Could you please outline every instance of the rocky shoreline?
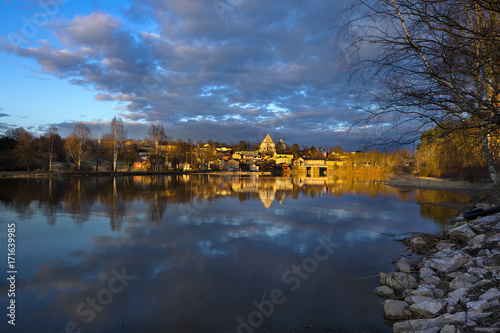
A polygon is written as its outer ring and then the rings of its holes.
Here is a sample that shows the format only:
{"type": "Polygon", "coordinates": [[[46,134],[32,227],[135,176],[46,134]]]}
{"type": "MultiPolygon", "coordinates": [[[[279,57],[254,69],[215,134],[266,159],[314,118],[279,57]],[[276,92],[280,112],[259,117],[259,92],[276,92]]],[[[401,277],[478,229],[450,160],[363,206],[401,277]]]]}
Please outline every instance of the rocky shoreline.
{"type": "MultiPolygon", "coordinates": [[[[377,295],[386,299],[383,304],[384,317],[392,324],[394,333],[413,332],[441,332],[445,333],[472,332],[500,332],[500,213],[471,220],[467,220],[461,215],[449,221],[451,226],[447,231],[439,235],[421,234],[404,240],[409,250],[409,256],[400,258],[395,265],[395,272],[380,273],[380,286],[374,291],[377,295]],[[418,260],[410,257],[415,253],[419,255],[418,260]]],[[[488,208],[487,204],[478,204],[477,207],[488,208]]]]}

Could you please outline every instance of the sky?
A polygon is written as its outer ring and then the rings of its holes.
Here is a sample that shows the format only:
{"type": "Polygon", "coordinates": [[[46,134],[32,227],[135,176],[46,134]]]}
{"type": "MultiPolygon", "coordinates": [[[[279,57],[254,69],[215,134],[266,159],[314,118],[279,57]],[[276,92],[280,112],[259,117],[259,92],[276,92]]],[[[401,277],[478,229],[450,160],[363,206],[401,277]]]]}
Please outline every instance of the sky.
{"type": "Polygon", "coordinates": [[[69,135],[76,121],[88,123],[94,137],[102,137],[114,116],[122,118],[130,138],[144,139],[151,124],[162,123],[168,135],[174,138],[235,143],[240,141],[261,142],[268,132],[275,142],[282,138],[287,144],[314,145],[326,148],[340,145],[346,149],[356,150],[364,144],[362,132],[346,132],[355,117],[352,98],[347,91],[345,81],[346,74],[339,59],[335,31],[343,1],[307,0],[139,0],[135,1],[39,0],[0,0],[2,16],[0,31],[0,71],[2,78],[0,88],[0,133],[20,126],[40,135],[53,123],[63,137],[69,135]]]}

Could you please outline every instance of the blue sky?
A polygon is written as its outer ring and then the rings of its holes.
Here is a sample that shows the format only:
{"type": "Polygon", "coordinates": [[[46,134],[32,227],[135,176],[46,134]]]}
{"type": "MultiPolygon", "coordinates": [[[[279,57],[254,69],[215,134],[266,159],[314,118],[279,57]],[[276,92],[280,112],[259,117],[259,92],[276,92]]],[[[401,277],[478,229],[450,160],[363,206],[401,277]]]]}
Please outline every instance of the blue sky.
{"type": "Polygon", "coordinates": [[[63,137],[69,134],[75,121],[87,122],[95,137],[102,136],[114,115],[123,118],[130,137],[144,138],[151,123],[161,123],[171,137],[184,139],[221,141],[229,143],[242,141],[260,142],[268,132],[276,142],[281,137],[289,144],[295,143],[331,147],[341,145],[348,149],[357,149],[363,144],[360,132],[344,133],[355,116],[349,109],[352,102],[345,88],[345,74],[338,62],[334,31],[342,1],[306,0],[216,0],[148,0],[126,1],[49,0],[31,1],[0,0],[3,14],[0,29],[0,72],[3,78],[0,88],[0,133],[19,126],[41,134],[49,124],[55,124],[63,137]]]}

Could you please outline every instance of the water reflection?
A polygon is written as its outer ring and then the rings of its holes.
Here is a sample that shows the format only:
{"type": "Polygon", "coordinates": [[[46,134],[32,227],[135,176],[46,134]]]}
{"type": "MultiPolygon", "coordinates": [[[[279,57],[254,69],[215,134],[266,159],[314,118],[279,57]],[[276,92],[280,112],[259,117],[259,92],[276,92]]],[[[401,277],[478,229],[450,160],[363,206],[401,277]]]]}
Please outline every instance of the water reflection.
{"type": "Polygon", "coordinates": [[[456,211],[428,204],[446,202],[468,202],[469,198],[462,194],[453,192],[421,190],[402,190],[387,186],[378,179],[367,177],[289,178],[225,177],[207,175],[199,176],[158,176],[110,177],[51,179],[1,180],[0,201],[12,208],[18,213],[21,220],[37,214],[35,208],[41,209],[49,224],[54,225],[57,220],[57,212],[64,211],[69,213],[78,225],[88,221],[96,205],[102,206],[105,214],[109,219],[111,230],[120,230],[129,205],[137,200],[146,204],[150,221],[162,221],[168,203],[177,204],[193,204],[193,200],[212,200],[228,197],[236,197],[242,202],[249,200],[260,200],[265,208],[269,209],[272,205],[280,205],[286,200],[295,200],[302,196],[310,197],[333,196],[339,198],[348,195],[356,195],[370,198],[385,197],[404,202],[414,201],[420,204],[422,215],[436,221],[442,221],[456,211]]]}
{"type": "MultiPolygon", "coordinates": [[[[379,279],[360,278],[391,270],[391,260],[403,250],[401,245],[383,234],[417,231],[436,231],[442,227],[440,221],[455,211],[425,204],[443,201],[457,202],[469,199],[457,193],[432,191],[404,190],[389,187],[376,179],[357,177],[331,178],[245,178],[205,175],[201,176],[114,177],[47,179],[0,180],[0,227],[4,228],[6,223],[16,222],[20,244],[17,258],[20,270],[16,300],[19,305],[19,332],[64,332],[67,323],[74,323],[83,332],[238,332],[238,318],[247,316],[256,310],[254,304],[275,289],[282,290],[287,299],[255,332],[302,332],[301,326],[336,327],[361,331],[391,331],[383,322],[381,302],[372,292],[379,279]],[[327,237],[340,246],[305,279],[301,280],[300,288],[292,291],[283,274],[315,253],[319,237],[327,237]],[[123,269],[133,278],[121,292],[113,293],[109,301],[102,298],[114,273],[123,269]],[[95,310],[95,318],[88,322],[90,308],[86,300],[99,297],[107,304],[95,310]]],[[[6,281],[0,281],[0,294],[9,290],[6,281]]]]}

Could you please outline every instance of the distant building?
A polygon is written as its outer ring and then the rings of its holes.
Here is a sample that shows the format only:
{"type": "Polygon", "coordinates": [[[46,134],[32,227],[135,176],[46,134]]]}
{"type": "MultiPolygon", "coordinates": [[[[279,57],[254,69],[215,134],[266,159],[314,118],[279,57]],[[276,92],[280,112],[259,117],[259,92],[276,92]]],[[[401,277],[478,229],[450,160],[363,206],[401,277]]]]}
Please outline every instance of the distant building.
{"type": "Polygon", "coordinates": [[[259,149],[260,153],[271,153],[271,154],[275,153],[276,149],[275,143],[274,143],[269,134],[268,133],[262,142],[259,149]]]}
{"type": "Polygon", "coordinates": [[[294,155],[292,154],[279,154],[275,152],[274,154],[275,164],[277,164],[277,165],[285,163],[290,165],[292,162],[294,155]]]}

